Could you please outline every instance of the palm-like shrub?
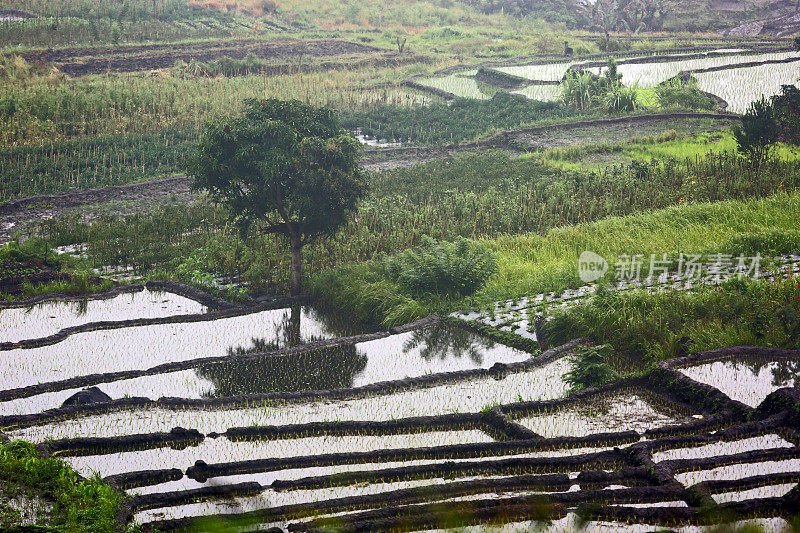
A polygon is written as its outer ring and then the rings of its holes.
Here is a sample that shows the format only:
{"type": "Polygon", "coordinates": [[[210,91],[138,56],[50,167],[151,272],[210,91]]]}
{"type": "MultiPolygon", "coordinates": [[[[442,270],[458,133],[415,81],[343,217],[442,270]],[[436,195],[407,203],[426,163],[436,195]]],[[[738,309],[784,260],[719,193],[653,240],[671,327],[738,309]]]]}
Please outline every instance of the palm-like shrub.
{"type": "Polygon", "coordinates": [[[611,345],[606,344],[599,346],[582,346],[573,359],[573,369],[564,376],[564,380],[570,387],[572,391],[590,387],[596,387],[619,378],[619,374],[610,367],[608,360],[613,352],[611,345]]]}
{"type": "Polygon", "coordinates": [[[609,113],[632,112],[640,108],[638,97],[638,86],[629,87],[625,87],[621,85],[617,85],[609,90],[604,97],[603,102],[606,109],[609,113]]]}
{"type": "Polygon", "coordinates": [[[497,270],[497,262],[493,252],[467,239],[460,238],[453,242],[440,242],[430,238],[424,238],[423,246],[402,252],[385,260],[386,267],[391,276],[410,292],[418,294],[430,293],[465,296],[472,294],[483,286],[486,282],[497,270]]]}
{"type": "Polygon", "coordinates": [[[597,79],[592,73],[584,71],[579,72],[575,71],[568,71],[567,75],[564,82],[563,93],[563,101],[572,108],[580,110],[585,110],[591,107],[595,101],[599,93],[599,88],[597,79]]]}

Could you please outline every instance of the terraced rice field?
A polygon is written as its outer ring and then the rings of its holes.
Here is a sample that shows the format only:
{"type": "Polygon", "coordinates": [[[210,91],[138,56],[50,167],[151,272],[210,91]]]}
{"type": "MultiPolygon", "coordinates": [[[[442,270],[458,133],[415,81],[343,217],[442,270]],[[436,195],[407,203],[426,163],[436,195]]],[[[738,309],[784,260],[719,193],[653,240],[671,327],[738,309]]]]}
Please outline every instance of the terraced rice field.
{"type": "MultiPolygon", "coordinates": [[[[0,428],[11,438],[27,439],[67,461],[83,475],[98,474],[133,497],[123,517],[149,531],[174,531],[209,516],[225,518],[231,527],[263,528],[275,526],[293,531],[364,530],[425,531],[493,524],[510,531],[529,526],[546,514],[554,531],[577,526],[577,508],[593,502],[590,519],[593,529],[644,531],[659,527],[688,527],[697,521],[701,506],[717,506],[720,512],[745,512],[775,526],[795,508],[800,470],[800,437],[783,409],[800,398],[776,401],[798,374],[799,353],[772,349],[726,349],[667,362],[648,374],[569,395],[562,376],[571,369],[570,354],[579,341],[533,355],[488,340],[435,317],[386,332],[360,332],[347,338],[323,315],[310,308],[214,308],[169,292],[133,290],[90,301],[49,301],[1,311],[3,356],[16,362],[5,366],[0,383],[0,428]],[[97,403],[61,406],[64,401],[89,385],[111,396],[97,403]],[[125,320],[99,323],[118,309],[125,320]],[[721,364],[723,379],[707,378],[721,364]]],[[[541,295],[513,305],[519,313],[553,303],[556,295],[541,295]]],[[[586,297],[592,292],[582,288],[567,296],[586,297]]]]}
{"type": "MultiPolygon", "coordinates": [[[[800,52],[779,52],[765,54],[743,55],[734,55],[649,63],[627,63],[621,62],[618,66],[618,71],[622,76],[623,83],[630,86],[637,84],[641,87],[653,87],[676,76],[681,72],[702,69],[736,65],[742,63],[783,60],[790,58],[800,57],[800,52]]],[[[589,71],[600,74],[606,67],[591,67],[589,71]]],[[[779,68],[779,65],[766,65],[768,73],[772,69],[779,68]]],[[[752,79],[748,85],[752,85],[752,79]]]]}
{"type": "Polygon", "coordinates": [[[466,71],[444,76],[424,78],[417,80],[420,84],[453,94],[458,97],[481,100],[490,98],[500,90],[500,89],[491,85],[479,82],[473,77],[477,71],[466,71]]]}
{"type": "Polygon", "coordinates": [[[744,113],[752,101],[780,93],[782,85],[797,85],[800,80],[800,60],[794,62],[727,69],[719,71],[693,73],[700,89],[719,96],[728,102],[729,106],[728,110],[737,113],[744,113]]]}
{"type": "MultiPolygon", "coordinates": [[[[494,68],[496,70],[531,80],[540,81],[561,81],[569,68],[582,62],[578,59],[569,61],[540,64],[501,66],[494,68]]],[[[718,49],[714,50],[709,50],[706,54],[737,54],[733,57],[737,57],[748,50],[740,49],[718,49]]],[[[689,52],[681,54],[673,54],[669,57],[677,58],[696,56],[697,52],[689,52]]],[[[659,60],[659,55],[653,55],[651,59],[659,60]]],[[[651,63],[648,65],[654,65],[658,63],[651,63]]]]}
{"type": "MultiPolygon", "coordinates": [[[[568,289],[559,294],[554,293],[542,294],[510,301],[498,302],[489,310],[470,310],[453,313],[453,318],[474,322],[504,331],[508,331],[536,341],[536,335],[532,327],[535,318],[545,316],[550,311],[575,305],[591,297],[597,289],[596,285],[587,285],[572,289],[568,289]]],[[[643,289],[653,292],[659,292],[675,290],[691,290],[698,282],[688,283],[674,275],[662,276],[658,279],[635,282],[620,281],[619,283],[609,285],[608,290],[615,291],[624,291],[634,289],[643,289]]],[[[795,275],[800,272],[800,256],[790,255],[776,260],[774,265],[765,265],[758,274],[761,279],[773,279],[777,275],[795,275]]],[[[718,284],[726,279],[704,279],[701,283],[718,284]]]]}
{"type": "MultiPolygon", "coordinates": [[[[619,61],[618,70],[625,85],[640,87],[639,101],[643,106],[653,108],[658,106],[654,88],[684,72],[690,72],[697,80],[700,89],[719,96],[729,104],[727,111],[743,114],[751,102],[764,96],[768,97],[779,93],[782,85],[797,83],[800,76],[800,53],[792,51],[761,53],[733,49],[709,51],[707,57],[696,57],[697,53],[675,54],[665,61],[665,57],[653,56],[651,63],[640,58],[619,61]],[[750,65],[765,61],[773,62],[761,65],[750,65]]],[[[570,61],[544,64],[493,67],[498,71],[531,80],[532,84],[509,91],[515,94],[521,94],[532,100],[555,101],[561,98],[562,86],[552,83],[562,80],[569,68],[586,64],[586,70],[599,75],[606,69],[603,62],[585,63],[570,61]]],[[[457,73],[417,80],[422,84],[464,98],[487,99],[503,89],[475,80],[476,70],[466,70],[457,73]]]]}
{"type": "Polygon", "coordinates": [[[497,67],[496,70],[509,74],[533,80],[544,81],[561,81],[569,68],[578,62],[573,61],[566,62],[554,63],[539,65],[525,65],[502,67],[497,67]]]}
{"type": "Polygon", "coordinates": [[[515,94],[521,94],[532,100],[549,101],[555,101],[561,99],[562,95],[562,87],[557,85],[530,85],[519,90],[511,91],[515,94]]]}

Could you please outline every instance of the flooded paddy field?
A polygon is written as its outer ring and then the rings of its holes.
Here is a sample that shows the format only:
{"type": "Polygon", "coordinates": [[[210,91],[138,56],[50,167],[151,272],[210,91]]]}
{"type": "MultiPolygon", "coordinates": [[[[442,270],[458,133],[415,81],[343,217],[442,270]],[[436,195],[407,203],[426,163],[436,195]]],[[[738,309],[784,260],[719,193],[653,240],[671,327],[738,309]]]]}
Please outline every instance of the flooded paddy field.
{"type": "Polygon", "coordinates": [[[38,303],[6,305],[0,308],[0,336],[1,342],[16,342],[26,339],[33,339],[51,336],[64,329],[95,322],[116,321],[167,317],[175,315],[203,313],[207,311],[207,307],[191,299],[175,294],[148,290],[141,286],[132,286],[123,292],[115,291],[99,297],[75,299],[71,301],[42,301],[38,303]]]}
{"type": "MultiPolygon", "coordinates": [[[[800,53],[791,49],[729,48],[703,49],[665,54],[643,54],[631,57],[606,55],[617,60],[617,70],[626,86],[650,90],[681,75],[691,75],[697,82],[698,88],[721,99],[729,112],[744,113],[751,102],[764,96],[769,97],[780,93],[782,85],[797,84],[800,53]]],[[[515,81],[517,87],[505,88],[485,82],[476,69],[449,70],[441,75],[415,80],[423,87],[429,87],[455,97],[485,100],[502,90],[540,101],[557,101],[563,98],[563,79],[571,72],[587,71],[597,76],[605,73],[607,58],[587,61],[575,60],[568,61],[542,60],[528,64],[501,64],[489,67],[490,71],[504,75],[515,81]]],[[[643,107],[653,107],[656,103],[653,96],[643,91],[640,95],[643,107]]]]}
{"type": "MultiPolygon", "coordinates": [[[[343,325],[311,307],[211,309],[183,296],[141,290],[88,301],[48,300],[23,308],[2,309],[6,361],[0,394],[0,427],[9,438],[27,440],[68,463],[84,477],[98,475],[130,497],[124,519],[149,531],[173,531],[210,516],[257,529],[275,527],[297,531],[388,527],[397,530],[436,530],[443,521],[465,530],[498,516],[511,527],[534,519],[545,504],[557,526],[573,524],[579,508],[590,502],[598,505],[592,522],[598,528],[648,531],[663,525],[690,527],[699,511],[696,495],[700,486],[721,510],[747,507],[766,520],[785,516],[800,481],[800,440],[773,395],[793,390],[799,358],[791,352],[743,357],[736,351],[700,354],[663,363],[658,371],[570,394],[566,379],[578,341],[534,354],[512,348],[435,317],[385,332],[343,325]]],[[[592,296],[590,287],[503,304],[497,310],[522,318],[531,311],[592,296]]],[[[507,330],[508,318],[461,314],[467,324],[488,323],[507,330]]]]}

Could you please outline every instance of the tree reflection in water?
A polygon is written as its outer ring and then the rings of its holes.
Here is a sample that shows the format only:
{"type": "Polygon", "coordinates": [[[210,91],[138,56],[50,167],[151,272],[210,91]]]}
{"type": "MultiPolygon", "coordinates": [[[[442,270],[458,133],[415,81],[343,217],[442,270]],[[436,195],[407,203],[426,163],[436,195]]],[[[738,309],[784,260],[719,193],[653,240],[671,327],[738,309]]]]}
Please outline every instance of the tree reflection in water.
{"type": "Polygon", "coordinates": [[[483,358],[483,350],[494,348],[494,342],[490,340],[460,328],[440,323],[413,331],[410,339],[404,344],[403,351],[407,353],[413,350],[419,349],[420,356],[427,361],[437,358],[443,361],[447,360],[450,356],[454,358],[460,358],[466,355],[478,366],[482,366],[483,358]]]}
{"type": "MultiPolygon", "coordinates": [[[[259,394],[275,392],[293,392],[305,390],[321,390],[352,387],[354,376],[366,367],[367,356],[357,352],[354,344],[292,354],[278,354],[245,361],[233,361],[206,365],[198,369],[198,374],[214,383],[215,389],[213,395],[219,397],[248,394],[259,394]]],[[[250,353],[270,352],[321,340],[320,336],[312,335],[304,339],[301,334],[301,306],[292,306],[291,314],[286,314],[276,329],[275,338],[253,338],[251,347],[232,348],[228,350],[229,355],[242,355],[250,353]]]]}
{"type": "Polygon", "coordinates": [[[737,366],[742,365],[746,367],[756,375],[760,373],[764,367],[770,366],[772,373],[772,385],[779,388],[800,384],[800,361],[787,359],[764,360],[764,359],[747,358],[732,361],[733,365],[737,366]]]}

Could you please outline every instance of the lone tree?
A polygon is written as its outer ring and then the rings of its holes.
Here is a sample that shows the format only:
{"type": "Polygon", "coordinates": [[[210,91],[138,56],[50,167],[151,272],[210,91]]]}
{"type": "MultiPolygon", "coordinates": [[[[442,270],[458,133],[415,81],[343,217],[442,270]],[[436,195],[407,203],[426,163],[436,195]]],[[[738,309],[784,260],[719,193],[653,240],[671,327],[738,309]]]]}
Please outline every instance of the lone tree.
{"type": "Polygon", "coordinates": [[[341,227],[365,193],[361,171],[357,163],[360,144],[346,131],[342,129],[334,111],[325,108],[317,109],[300,101],[262,100],[247,100],[243,114],[208,123],[196,153],[188,168],[196,189],[208,191],[216,202],[227,205],[234,220],[246,235],[255,222],[262,232],[284,235],[289,241],[291,253],[291,294],[299,295],[302,288],[302,247],[324,234],[332,234],[341,227]]]}

